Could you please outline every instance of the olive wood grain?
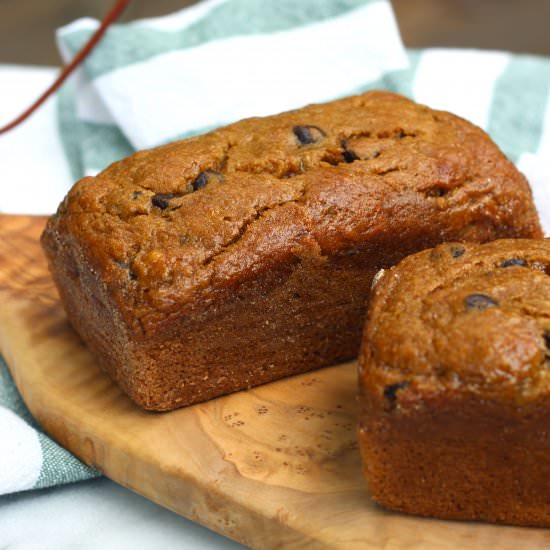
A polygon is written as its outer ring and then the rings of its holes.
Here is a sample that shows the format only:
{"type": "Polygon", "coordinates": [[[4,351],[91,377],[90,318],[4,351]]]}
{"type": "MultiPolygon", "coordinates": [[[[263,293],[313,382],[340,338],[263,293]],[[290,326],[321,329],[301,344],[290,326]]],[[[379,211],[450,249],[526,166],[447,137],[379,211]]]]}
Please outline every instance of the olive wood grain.
{"type": "Polygon", "coordinates": [[[37,240],[46,219],[20,216],[0,216],[0,347],[25,402],[46,431],[85,462],[102,470],[109,478],[174,511],[253,548],[432,549],[549,548],[550,532],[544,530],[431,520],[387,512],[373,504],[362,476],[356,438],[356,376],[354,363],[320,370],[168,413],[147,413],[134,406],[101,370],[66,321],[37,240]]]}

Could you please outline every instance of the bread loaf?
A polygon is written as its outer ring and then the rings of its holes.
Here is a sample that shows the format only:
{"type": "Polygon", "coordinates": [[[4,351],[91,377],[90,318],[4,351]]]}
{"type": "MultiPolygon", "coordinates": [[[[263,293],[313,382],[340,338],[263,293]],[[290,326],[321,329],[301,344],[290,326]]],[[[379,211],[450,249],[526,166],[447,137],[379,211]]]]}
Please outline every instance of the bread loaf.
{"type": "Polygon", "coordinates": [[[501,237],[538,237],[541,233],[527,182],[482,130],[449,113],[435,111],[389,92],[373,92],[265,118],[244,120],[208,134],[137,153],[76,184],[47,225],[42,242],[69,319],[103,366],[135,402],[146,409],[168,410],[357,356],[371,279],[380,268],[391,266],[408,254],[447,240],[486,241],[501,237]]]}
{"type": "Polygon", "coordinates": [[[449,243],[411,256],[378,277],[369,309],[360,361],[360,443],[367,479],[375,501],[398,511],[450,519],[482,520],[521,525],[550,527],[550,437],[550,239],[540,240],[501,240],[482,245],[449,243]]]}

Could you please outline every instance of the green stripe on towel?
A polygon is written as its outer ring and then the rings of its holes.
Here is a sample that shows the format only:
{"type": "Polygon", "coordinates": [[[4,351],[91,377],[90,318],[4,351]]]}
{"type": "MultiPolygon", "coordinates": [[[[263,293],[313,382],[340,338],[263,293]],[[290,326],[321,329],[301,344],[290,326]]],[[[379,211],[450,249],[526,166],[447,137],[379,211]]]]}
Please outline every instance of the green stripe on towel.
{"type": "Polygon", "coordinates": [[[550,60],[533,56],[522,56],[518,55],[511,57],[510,61],[504,72],[495,83],[495,89],[489,117],[488,132],[510,159],[516,162],[521,154],[525,152],[536,152],[544,129],[544,116],[549,101],[550,79],[550,60]]]}

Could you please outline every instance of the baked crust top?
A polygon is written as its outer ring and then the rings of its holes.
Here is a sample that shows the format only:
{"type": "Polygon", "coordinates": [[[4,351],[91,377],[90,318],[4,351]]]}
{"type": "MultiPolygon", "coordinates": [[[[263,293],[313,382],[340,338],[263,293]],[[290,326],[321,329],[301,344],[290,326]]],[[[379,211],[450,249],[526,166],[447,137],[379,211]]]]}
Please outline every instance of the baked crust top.
{"type": "Polygon", "coordinates": [[[540,231],[527,181],[482,130],[449,113],[435,111],[390,92],[371,92],[270,117],[247,119],[210,133],[137,153],[114,164],[94,178],[86,177],[76,183],[48,224],[42,242],[52,258],[59,246],[74,247],[86,268],[97,274],[125,320],[151,328],[169,316],[209,303],[243,281],[252,280],[256,274],[314,257],[318,260],[387,241],[394,232],[413,235],[441,223],[441,239],[445,239],[445,228],[460,228],[467,241],[469,229],[485,224],[509,230],[510,235],[538,235],[540,231]]]}
{"type": "Polygon", "coordinates": [[[550,395],[550,240],[504,239],[481,245],[458,243],[449,243],[413,255],[378,276],[370,305],[361,356],[361,382],[371,403],[387,409],[399,406],[405,412],[441,395],[453,396],[468,395],[514,406],[522,406],[550,395]]]}

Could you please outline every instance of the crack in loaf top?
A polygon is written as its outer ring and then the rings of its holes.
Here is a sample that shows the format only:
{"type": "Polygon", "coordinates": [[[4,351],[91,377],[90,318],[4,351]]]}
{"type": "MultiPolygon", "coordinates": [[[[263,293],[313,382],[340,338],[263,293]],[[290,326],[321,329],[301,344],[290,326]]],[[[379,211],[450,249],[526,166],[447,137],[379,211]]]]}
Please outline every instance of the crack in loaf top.
{"type": "Polygon", "coordinates": [[[70,234],[113,294],[122,311],[130,311],[139,319],[154,313],[179,310],[196,302],[202,288],[228,288],[259,270],[267,270],[283,258],[299,257],[304,244],[319,257],[336,254],[368,239],[396,214],[407,215],[406,204],[429,204],[431,208],[446,209],[473,199],[469,188],[493,201],[492,211],[499,212],[498,200],[490,194],[504,182],[519,182],[516,204],[532,202],[524,179],[481,130],[453,115],[428,109],[393,93],[372,92],[267,118],[248,119],[198,137],[140,152],[112,165],[95,178],[85,178],[74,186],[49,224],[47,232],[70,234]],[[409,201],[382,201],[391,192],[409,196],[409,201]]]}
{"type": "Polygon", "coordinates": [[[386,271],[378,278],[368,317],[365,339],[365,383],[374,384],[380,376],[386,389],[392,388],[414,400],[414,395],[435,395],[441,391],[480,393],[489,399],[519,403],[533,400],[541,395],[550,395],[550,239],[536,240],[497,240],[484,245],[446,244],[408,257],[397,266],[386,271]]]}

